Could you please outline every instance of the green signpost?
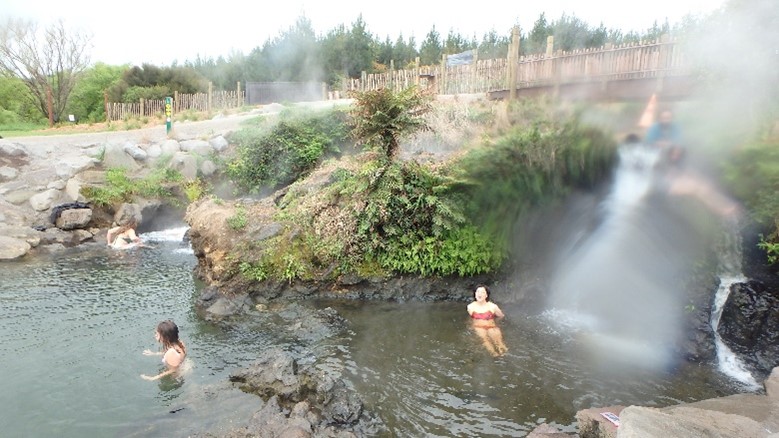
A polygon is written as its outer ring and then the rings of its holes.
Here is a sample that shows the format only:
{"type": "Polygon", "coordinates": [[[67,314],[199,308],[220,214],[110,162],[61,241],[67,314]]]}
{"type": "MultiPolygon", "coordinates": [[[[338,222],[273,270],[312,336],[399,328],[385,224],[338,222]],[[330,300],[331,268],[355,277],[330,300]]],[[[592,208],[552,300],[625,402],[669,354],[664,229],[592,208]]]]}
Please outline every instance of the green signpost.
{"type": "Polygon", "coordinates": [[[165,100],[165,105],[166,127],[166,133],[169,134],[171,130],[172,124],[172,98],[170,97],[166,97],[165,100]]]}

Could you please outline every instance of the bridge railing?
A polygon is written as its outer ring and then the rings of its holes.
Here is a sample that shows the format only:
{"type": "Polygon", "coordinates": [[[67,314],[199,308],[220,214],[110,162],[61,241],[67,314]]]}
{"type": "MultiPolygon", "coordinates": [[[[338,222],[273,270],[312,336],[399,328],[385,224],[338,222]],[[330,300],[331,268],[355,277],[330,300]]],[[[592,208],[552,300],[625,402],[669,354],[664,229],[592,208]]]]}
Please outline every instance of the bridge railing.
{"type": "MultiPolygon", "coordinates": [[[[646,78],[687,74],[687,58],[682,46],[678,41],[656,41],[565,52],[559,51],[552,54],[542,54],[519,57],[515,64],[517,81],[516,87],[523,88],[583,82],[646,78]]],[[[362,91],[388,88],[398,91],[413,85],[431,89],[440,94],[457,94],[491,92],[510,88],[511,62],[506,58],[502,59],[479,60],[468,65],[446,66],[445,60],[440,65],[397,70],[376,74],[362,74],[361,79],[346,79],[343,85],[344,91],[362,91]]]]}

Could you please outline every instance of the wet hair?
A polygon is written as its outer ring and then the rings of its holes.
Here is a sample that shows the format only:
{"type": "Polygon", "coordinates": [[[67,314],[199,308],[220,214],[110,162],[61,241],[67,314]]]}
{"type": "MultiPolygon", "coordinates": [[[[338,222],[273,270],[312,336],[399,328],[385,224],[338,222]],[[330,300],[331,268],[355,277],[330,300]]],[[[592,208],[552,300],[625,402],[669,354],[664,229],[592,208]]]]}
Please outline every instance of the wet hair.
{"type": "Polygon", "coordinates": [[[160,340],[163,346],[163,350],[167,351],[168,349],[173,348],[182,354],[186,354],[186,349],[182,341],[179,340],[179,333],[177,325],[171,320],[166,320],[159,323],[156,330],[160,337],[160,340]]]}
{"type": "Polygon", "coordinates": [[[135,229],[137,226],[137,222],[134,218],[129,220],[123,224],[119,226],[119,228],[116,232],[116,234],[120,234],[125,232],[129,230],[130,229],[135,229]]]}
{"type": "Polygon", "coordinates": [[[490,291],[488,287],[488,286],[481,284],[474,289],[473,296],[474,300],[476,300],[476,291],[480,288],[484,288],[486,292],[486,301],[489,302],[490,300],[490,291]]]}

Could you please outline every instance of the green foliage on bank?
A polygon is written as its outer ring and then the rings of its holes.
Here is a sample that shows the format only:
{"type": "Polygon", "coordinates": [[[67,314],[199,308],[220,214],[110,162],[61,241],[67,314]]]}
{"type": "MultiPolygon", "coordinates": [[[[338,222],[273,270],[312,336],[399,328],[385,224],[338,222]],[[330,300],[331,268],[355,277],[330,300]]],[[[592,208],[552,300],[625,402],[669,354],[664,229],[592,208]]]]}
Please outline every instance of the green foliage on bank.
{"type": "Polygon", "coordinates": [[[349,132],[346,113],[339,110],[303,113],[287,112],[283,114],[280,121],[270,129],[260,126],[248,126],[232,134],[229,141],[236,146],[236,157],[227,163],[226,173],[238,187],[250,193],[259,193],[264,189],[273,189],[290,183],[307,174],[326,156],[340,154],[342,148],[348,144],[349,132]]]}
{"type": "Polygon", "coordinates": [[[175,199],[174,188],[184,181],[181,175],[177,170],[166,168],[158,169],[143,178],[133,179],[128,176],[125,168],[111,168],[106,171],[106,184],[99,186],[86,186],[81,189],[81,194],[89,201],[99,206],[108,206],[117,205],[124,202],[133,202],[136,197],[167,199],[175,199]]]}
{"type": "Polygon", "coordinates": [[[765,138],[753,141],[740,147],[732,156],[725,166],[725,175],[730,188],[733,192],[745,205],[751,217],[764,228],[759,247],[765,251],[769,262],[774,263],[779,262],[779,195],[779,138],[765,138]]]}
{"type": "Polygon", "coordinates": [[[575,188],[590,188],[609,174],[616,158],[616,146],[614,141],[602,131],[583,125],[576,115],[545,114],[543,109],[534,105],[520,103],[511,108],[513,118],[526,121],[522,124],[515,124],[499,137],[488,141],[484,147],[475,149],[451,165],[448,172],[457,182],[453,187],[451,195],[456,197],[469,219],[483,231],[501,242],[506,242],[516,221],[525,210],[565,195],[575,188]]]}
{"type": "Polygon", "coordinates": [[[558,115],[538,105],[517,104],[508,109],[512,127],[490,130],[484,134],[490,139],[472,147],[469,152],[444,165],[424,165],[412,160],[388,159],[383,150],[363,154],[349,160],[326,163],[327,184],[316,186],[304,179],[292,184],[279,204],[280,211],[276,219],[288,227],[282,234],[251,247],[240,259],[238,270],[244,278],[254,281],[272,279],[285,281],[331,279],[350,274],[378,277],[393,275],[444,276],[453,275],[466,277],[498,271],[509,254],[508,233],[527,209],[563,197],[576,188],[590,188],[609,175],[616,156],[616,145],[605,133],[582,125],[575,114],[558,115]]]}

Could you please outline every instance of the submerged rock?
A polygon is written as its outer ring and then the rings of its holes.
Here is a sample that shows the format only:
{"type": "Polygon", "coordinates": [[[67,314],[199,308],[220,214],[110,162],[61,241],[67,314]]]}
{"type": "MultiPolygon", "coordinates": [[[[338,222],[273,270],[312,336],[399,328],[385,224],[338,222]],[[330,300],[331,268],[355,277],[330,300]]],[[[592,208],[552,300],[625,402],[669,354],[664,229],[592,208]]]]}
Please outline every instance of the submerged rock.
{"type": "Polygon", "coordinates": [[[313,368],[303,368],[291,354],[280,349],[275,348],[262,353],[260,357],[248,367],[231,374],[230,380],[238,385],[242,390],[256,394],[267,402],[251,419],[248,426],[239,430],[253,436],[326,436],[341,436],[375,426],[376,420],[371,418],[365,413],[362,401],[346,384],[343,379],[322,373],[313,368]]]}

